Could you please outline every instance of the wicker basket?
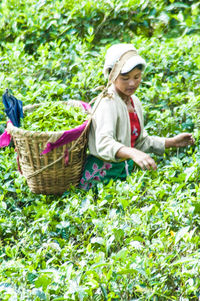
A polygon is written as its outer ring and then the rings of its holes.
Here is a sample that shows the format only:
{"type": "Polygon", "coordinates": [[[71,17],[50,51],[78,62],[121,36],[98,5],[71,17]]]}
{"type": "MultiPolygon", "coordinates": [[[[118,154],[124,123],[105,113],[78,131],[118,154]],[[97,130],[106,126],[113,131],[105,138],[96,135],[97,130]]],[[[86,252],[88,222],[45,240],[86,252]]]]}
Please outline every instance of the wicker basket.
{"type": "MultiPolygon", "coordinates": [[[[86,156],[88,126],[77,140],[71,142],[61,147],[57,147],[47,154],[40,155],[45,148],[47,143],[52,136],[52,132],[35,132],[29,131],[10,125],[8,129],[9,132],[12,136],[18,155],[21,171],[27,180],[27,183],[31,191],[37,194],[61,194],[65,191],[70,188],[71,185],[76,186],[79,184],[84,163],[86,156]],[[70,150],[68,163],[66,166],[64,155],[66,150],[70,150]]],[[[24,113],[34,110],[37,105],[24,106],[24,113]]],[[[76,105],[79,101],[73,101],[72,104],[76,105]]]]}

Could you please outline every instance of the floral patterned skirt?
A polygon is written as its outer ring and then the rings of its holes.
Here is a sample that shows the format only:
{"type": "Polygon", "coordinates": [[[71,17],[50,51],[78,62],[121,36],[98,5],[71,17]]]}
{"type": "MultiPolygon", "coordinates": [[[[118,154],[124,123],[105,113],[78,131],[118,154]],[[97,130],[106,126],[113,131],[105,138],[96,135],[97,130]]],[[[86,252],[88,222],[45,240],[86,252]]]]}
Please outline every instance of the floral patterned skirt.
{"type": "Polygon", "coordinates": [[[116,180],[118,179],[125,180],[128,175],[132,172],[133,168],[133,164],[134,164],[132,160],[128,160],[120,162],[106,162],[92,155],[88,155],[86,161],[83,172],[79,187],[85,190],[89,190],[91,188],[96,184],[100,182],[108,183],[111,179],[116,180]]]}

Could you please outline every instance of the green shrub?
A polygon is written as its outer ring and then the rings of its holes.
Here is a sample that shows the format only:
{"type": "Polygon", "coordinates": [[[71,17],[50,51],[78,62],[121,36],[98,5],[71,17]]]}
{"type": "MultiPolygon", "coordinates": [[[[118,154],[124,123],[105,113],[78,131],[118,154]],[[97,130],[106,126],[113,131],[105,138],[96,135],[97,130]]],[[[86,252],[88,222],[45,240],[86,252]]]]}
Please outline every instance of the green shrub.
{"type": "MultiPolygon", "coordinates": [[[[199,41],[199,1],[147,1],[135,0],[121,1],[117,0],[91,1],[49,1],[1,0],[0,8],[0,97],[8,87],[16,97],[22,100],[24,105],[46,102],[50,105],[58,100],[78,99],[88,102],[99,93],[95,88],[106,83],[102,73],[105,51],[111,44],[119,42],[133,43],[147,62],[147,68],[137,95],[142,102],[145,110],[146,127],[149,133],[167,136],[171,136],[183,131],[193,131],[196,138],[196,145],[183,149],[169,150],[161,157],[155,157],[158,167],[157,171],[142,171],[135,167],[132,175],[124,182],[111,182],[107,185],[99,184],[96,191],[92,190],[86,193],[73,187],[60,197],[56,196],[35,195],[31,193],[24,178],[17,170],[17,154],[12,146],[0,151],[0,300],[35,300],[108,300],[199,300],[199,216],[200,212],[199,171],[200,162],[199,147],[199,41]]],[[[0,132],[4,130],[7,122],[2,102],[0,102],[0,132]]]]}

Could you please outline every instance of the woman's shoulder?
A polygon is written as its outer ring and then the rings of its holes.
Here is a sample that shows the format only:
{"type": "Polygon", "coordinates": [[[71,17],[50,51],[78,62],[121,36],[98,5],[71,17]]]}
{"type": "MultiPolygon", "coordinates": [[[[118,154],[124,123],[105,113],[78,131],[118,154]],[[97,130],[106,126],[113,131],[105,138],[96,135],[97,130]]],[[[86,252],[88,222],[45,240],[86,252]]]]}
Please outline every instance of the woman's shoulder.
{"type": "Polygon", "coordinates": [[[92,110],[93,114],[99,114],[101,113],[106,114],[113,111],[115,107],[115,102],[112,97],[109,97],[109,95],[105,95],[102,97],[97,97],[97,98],[93,106],[92,105],[92,110]]]}
{"type": "Polygon", "coordinates": [[[107,91],[102,95],[102,93],[98,96],[96,100],[95,105],[105,105],[112,106],[117,104],[117,96],[115,92],[116,91],[114,91],[110,89],[107,91]]]}

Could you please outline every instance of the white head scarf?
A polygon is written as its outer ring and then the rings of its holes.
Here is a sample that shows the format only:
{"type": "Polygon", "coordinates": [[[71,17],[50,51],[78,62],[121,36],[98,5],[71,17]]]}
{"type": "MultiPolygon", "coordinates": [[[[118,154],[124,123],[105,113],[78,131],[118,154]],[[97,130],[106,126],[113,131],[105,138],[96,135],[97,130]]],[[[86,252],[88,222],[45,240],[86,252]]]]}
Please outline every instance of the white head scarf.
{"type": "Polygon", "coordinates": [[[135,55],[134,55],[126,61],[121,70],[121,73],[126,73],[130,71],[136,66],[140,63],[143,67],[143,71],[144,70],[146,66],[146,62],[145,61],[141,56],[137,54],[137,50],[135,48],[132,44],[125,44],[119,43],[121,44],[115,44],[110,47],[107,51],[105,58],[105,62],[103,71],[106,78],[107,76],[108,78],[109,70],[110,69],[112,69],[115,64],[121,56],[125,53],[130,50],[134,50],[135,51],[135,55]]]}

